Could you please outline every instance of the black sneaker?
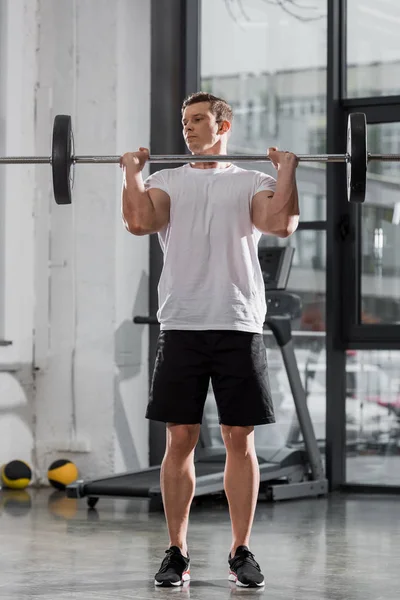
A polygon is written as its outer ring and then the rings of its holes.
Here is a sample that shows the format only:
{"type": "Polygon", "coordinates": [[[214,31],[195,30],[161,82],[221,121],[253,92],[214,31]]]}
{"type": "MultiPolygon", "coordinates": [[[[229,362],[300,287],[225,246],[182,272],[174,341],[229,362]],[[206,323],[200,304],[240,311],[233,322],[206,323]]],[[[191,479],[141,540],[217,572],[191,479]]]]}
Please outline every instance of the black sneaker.
{"type": "Polygon", "coordinates": [[[260,567],[255,560],[254,556],[250,551],[247,546],[239,546],[236,550],[235,556],[232,559],[230,554],[228,560],[230,569],[229,580],[235,582],[237,586],[244,587],[261,587],[265,585],[264,576],[262,575],[260,567]]]}
{"type": "Polygon", "coordinates": [[[190,580],[190,559],[183,556],[180,549],[176,546],[171,546],[166,552],[166,556],[163,560],[159,571],[155,576],[155,585],[167,587],[174,586],[180,586],[185,582],[190,580]]]}

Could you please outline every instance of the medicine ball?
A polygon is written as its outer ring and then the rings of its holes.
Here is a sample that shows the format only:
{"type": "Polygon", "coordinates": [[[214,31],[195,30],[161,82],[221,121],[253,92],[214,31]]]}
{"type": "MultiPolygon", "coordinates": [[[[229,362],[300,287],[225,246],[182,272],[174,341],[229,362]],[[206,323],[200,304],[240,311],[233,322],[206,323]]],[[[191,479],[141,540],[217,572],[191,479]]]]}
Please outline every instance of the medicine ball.
{"type": "Polygon", "coordinates": [[[1,481],[3,486],[12,489],[23,489],[28,486],[32,478],[32,471],[29,465],[23,461],[19,460],[14,460],[2,466],[1,471],[1,481]]]}
{"type": "Polygon", "coordinates": [[[59,490],[65,490],[66,486],[72,483],[77,480],[79,475],[78,470],[75,464],[70,461],[66,459],[61,459],[53,462],[50,466],[48,470],[48,480],[52,486],[59,490]]]}

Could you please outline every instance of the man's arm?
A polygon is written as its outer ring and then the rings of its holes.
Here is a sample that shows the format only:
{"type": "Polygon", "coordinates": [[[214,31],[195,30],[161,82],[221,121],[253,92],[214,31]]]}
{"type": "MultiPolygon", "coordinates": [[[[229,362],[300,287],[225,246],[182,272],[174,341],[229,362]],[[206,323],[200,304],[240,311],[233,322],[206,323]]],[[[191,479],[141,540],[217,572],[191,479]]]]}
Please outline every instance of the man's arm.
{"type": "Polygon", "coordinates": [[[263,233],[275,235],[279,237],[289,237],[297,228],[299,220],[299,209],[297,185],[295,175],[298,162],[297,158],[294,154],[285,152],[280,152],[274,149],[269,149],[269,155],[275,167],[278,171],[276,187],[275,193],[271,191],[263,191],[256,193],[252,200],[251,216],[254,226],[263,233]]]}
{"type": "Polygon", "coordinates": [[[148,151],[145,149],[140,149],[140,151],[135,153],[127,153],[121,159],[120,164],[124,172],[121,204],[122,216],[126,229],[131,233],[135,235],[145,235],[158,232],[168,224],[170,216],[170,196],[164,191],[155,187],[146,191],[143,180],[142,171],[148,157],[148,151]]]}

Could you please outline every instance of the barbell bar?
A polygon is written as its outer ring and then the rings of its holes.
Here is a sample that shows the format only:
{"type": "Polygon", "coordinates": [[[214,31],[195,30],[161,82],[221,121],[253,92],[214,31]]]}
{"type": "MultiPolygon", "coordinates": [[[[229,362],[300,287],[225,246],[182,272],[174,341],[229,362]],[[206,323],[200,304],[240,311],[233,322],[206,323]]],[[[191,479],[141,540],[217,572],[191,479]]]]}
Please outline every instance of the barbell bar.
{"type": "MultiPolygon", "coordinates": [[[[206,155],[187,155],[150,155],[149,163],[175,163],[198,162],[271,162],[267,155],[206,155]]],[[[297,155],[300,162],[340,163],[349,162],[351,158],[349,154],[324,154],[314,155],[310,154],[302,155],[297,155]]],[[[73,164],[106,164],[119,163],[121,157],[114,155],[107,156],[83,155],[81,156],[72,156],[71,160],[73,164]]],[[[8,157],[0,157],[0,164],[52,164],[52,158],[48,157],[28,156],[24,157],[20,156],[10,156],[8,157]]],[[[367,161],[400,162],[400,154],[373,154],[369,153],[367,161]]]]}
{"type": "MultiPolygon", "coordinates": [[[[187,155],[150,155],[148,162],[155,163],[173,163],[196,162],[270,162],[270,158],[266,155],[197,155],[187,155]]],[[[73,164],[106,164],[119,163],[121,157],[115,155],[105,156],[86,155],[78,156],[74,155],[70,157],[73,164]]],[[[0,157],[0,164],[52,164],[52,157],[24,157],[9,157],[0,157]]],[[[324,155],[297,155],[300,161],[309,162],[346,162],[351,158],[347,155],[337,154],[328,154],[324,155]]]]}
{"type": "MultiPolygon", "coordinates": [[[[149,163],[176,163],[199,162],[271,162],[268,156],[259,154],[253,155],[187,155],[150,155],[149,163]]],[[[317,155],[307,154],[303,155],[297,155],[300,162],[340,163],[349,162],[351,158],[349,154],[321,154],[317,155]]],[[[105,156],[88,155],[76,156],[74,155],[70,157],[73,164],[106,164],[119,163],[121,157],[116,155],[105,156]]],[[[8,157],[0,157],[0,164],[52,164],[52,158],[48,157],[28,156],[24,157],[20,156],[10,156],[8,157]]],[[[400,154],[373,154],[369,153],[367,157],[369,161],[396,162],[400,162],[400,154]]]]}
{"type": "MultiPolygon", "coordinates": [[[[70,115],[57,115],[54,120],[52,142],[52,152],[51,157],[20,156],[0,157],[0,164],[50,164],[52,168],[54,197],[57,204],[71,204],[72,200],[71,185],[71,166],[78,164],[111,164],[120,162],[120,156],[84,156],[74,155],[73,148],[73,135],[70,115]]],[[[367,130],[366,117],[364,113],[352,113],[348,116],[346,154],[303,154],[297,155],[300,162],[331,163],[345,163],[347,174],[347,193],[349,202],[361,203],[365,201],[367,165],[369,161],[400,162],[400,154],[370,154],[367,150],[367,130]]],[[[166,164],[194,162],[270,162],[270,158],[266,154],[246,155],[187,155],[150,155],[149,162],[153,163],[166,164]]]]}

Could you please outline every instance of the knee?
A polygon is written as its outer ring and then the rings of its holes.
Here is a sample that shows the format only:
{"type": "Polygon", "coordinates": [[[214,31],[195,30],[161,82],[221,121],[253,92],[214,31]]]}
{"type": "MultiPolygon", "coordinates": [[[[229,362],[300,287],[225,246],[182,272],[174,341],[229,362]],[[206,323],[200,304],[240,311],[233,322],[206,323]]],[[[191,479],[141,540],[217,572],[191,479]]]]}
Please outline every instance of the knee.
{"type": "Polygon", "coordinates": [[[254,427],[252,426],[242,427],[221,425],[221,433],[227,452],[232,452],[238,454],[246,455],[254,451],[254,427]]]}
{"type": "Polygon", "coordinates": [[[166,448],[167,452],[182,456],[189,455],[195,448],[197,444],[199,436],[200,428],[199,424],[190,425],[172,424],[167,424],[166,448]]]}

